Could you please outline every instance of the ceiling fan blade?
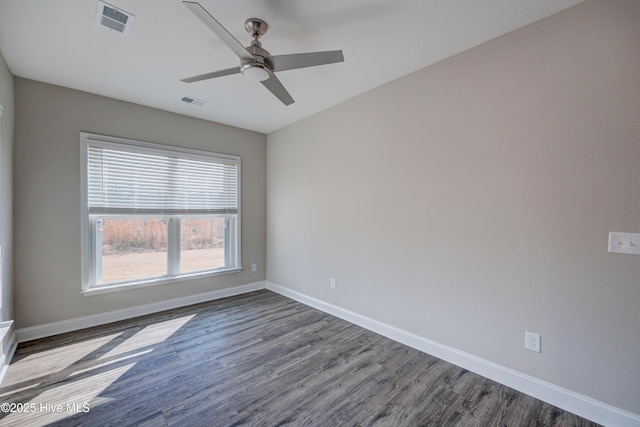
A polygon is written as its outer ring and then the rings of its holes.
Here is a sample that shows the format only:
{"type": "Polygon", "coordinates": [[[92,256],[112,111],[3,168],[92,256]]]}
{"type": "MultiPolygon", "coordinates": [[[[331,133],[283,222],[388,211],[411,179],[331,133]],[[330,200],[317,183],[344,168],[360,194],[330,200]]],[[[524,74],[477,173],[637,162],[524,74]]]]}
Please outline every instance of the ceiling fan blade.
{"type": "Polygon", "coordinates": [[[212,30],[232,51],[242,59],[252,60],[256,58],[230,33],[211,15],[197,2],[183,1],[183,4],[186,6],[212,30]]]}
{"type": "Polygon", "coordinates": [[[272,74],[269,79],[260,82],[282,102],[287,106],[295,102],[291,96],[274,74],[272,74]]]}
{"type": "Polygon", "coordinates": [[[344,60],[343,52],[340,49],[335,51],[329,51],[306,53],[270,56],[264,59],[269,62],[269,64],[274,72],[315,66],[334,63],[343,62],[344,60]]]}
{"type": "Polygon", "coordinates": [[[182,82],[189,83],[220,77],[228,75],[240,73],[240,67],[234,67],[232,68],[226,69],[208,73],[203,74],[190,77],[189,78],[181,79],[182,82]]]}

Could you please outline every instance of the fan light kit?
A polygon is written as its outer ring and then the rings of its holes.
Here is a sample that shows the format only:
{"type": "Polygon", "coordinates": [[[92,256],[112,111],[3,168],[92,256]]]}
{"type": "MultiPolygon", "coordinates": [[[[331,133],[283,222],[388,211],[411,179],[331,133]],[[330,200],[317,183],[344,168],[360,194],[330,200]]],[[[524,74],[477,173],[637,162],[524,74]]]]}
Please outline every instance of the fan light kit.
{"type": "Polygon", "coordinates": [[[180,80],[189,83],[240,73],[247,78],[261,82],[270,92],[287,106],[295,102],[276,76],[275,72],[335,63],[344,61],[342,50],[282,55],[273,56],[263,48],[259,39],[267,32],[268,26],[265,22],[257,18],[250,18],[245,21],[245,28],[253,39],[249,47],[245,47],[197,2],[186,1],[182,2],[219,37],[240,59],[240,66],[199,75],[180,80]]]}
{"type": "Polygon", "coordinates": [[[262,81],[266,80],[271,77],[271,73],[269,69],[262,64],[254,63],[248,63],[241,66],[241,73],[246,77],[250,79],[258,81],[262,81]]]}

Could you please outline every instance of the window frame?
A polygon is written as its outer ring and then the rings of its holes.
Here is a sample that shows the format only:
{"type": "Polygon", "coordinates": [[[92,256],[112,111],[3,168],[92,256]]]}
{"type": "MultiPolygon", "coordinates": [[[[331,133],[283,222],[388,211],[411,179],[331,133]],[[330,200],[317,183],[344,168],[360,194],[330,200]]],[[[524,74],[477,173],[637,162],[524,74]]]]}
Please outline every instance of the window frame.
{"type": "Polygon", "coordinates": [[[171,283],[178,283],[190,280],[234,273],[242,271],[241,252],[241,157],[205,151],[116,137],[80,132],[81,210],[81,294],[90,295],[171,283]],[[128,148],[132,151],[148,149],[159,150],[167,154],[185,157],[197,157],[235,163],[237,167],[237,213],[225,214],[154,213],[126,214],[90,214],[88,203],[88,147],[93,145],[112,147],[128,148]],[[98,218],[167,218],[167,274],[163,276],[104,284],[96,284],[96,254],[99,249],[96,245],[96,224],[98,218]],[[214,269],[183,273],[179,273],[180,255],[180,218],[202,218],[204,217],[223,217],[228,219],[229,225],[225,230],[225,261],[230,264],[214,269]]]}

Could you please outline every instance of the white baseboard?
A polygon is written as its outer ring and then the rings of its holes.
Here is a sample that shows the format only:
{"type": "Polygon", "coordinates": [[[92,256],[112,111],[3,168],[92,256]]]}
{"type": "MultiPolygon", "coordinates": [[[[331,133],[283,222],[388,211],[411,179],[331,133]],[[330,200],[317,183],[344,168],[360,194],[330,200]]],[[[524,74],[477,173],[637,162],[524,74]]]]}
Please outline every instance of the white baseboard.
{"type": "Polygon", "coordinates": [[[13,321],[0,322],[0,343],[2,350],[0,354],[0,384],[2,382],[17,346],[16,335],[13,326],[13,321]]]}
{"type": "Polygon", "coordinates": [[[123,320],[185,306],[260,290],[265,288],[265,282],[256,282],[249,284],[202,293],[155,303],[88,316],[17,329],[15,333],[18,343],[46,337],[123,320]]]}
{"type": "Polygon", "coordinates": [[[270,282],[266,282],[267,289],[355,324],[384,336],[488,378],[582,417],[606,426],[629,427],[640,427],[640,415],[634,414],[531,376],[437,342],[428,339],[306,295],[270,282]]]}

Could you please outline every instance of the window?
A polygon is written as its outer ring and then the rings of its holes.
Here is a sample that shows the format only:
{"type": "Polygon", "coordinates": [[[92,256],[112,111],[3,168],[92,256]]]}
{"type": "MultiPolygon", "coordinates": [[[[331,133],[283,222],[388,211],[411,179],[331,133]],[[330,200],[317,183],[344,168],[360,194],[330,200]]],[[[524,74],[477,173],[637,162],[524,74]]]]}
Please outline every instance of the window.
{"type": "Polygon", "coordinates": [[[240,271],[240,158],[236,157],[85,133],[81,133],[82,177],[82,222],[83,290],[92,292],[150,285],[197,276],[240,271]]]}

